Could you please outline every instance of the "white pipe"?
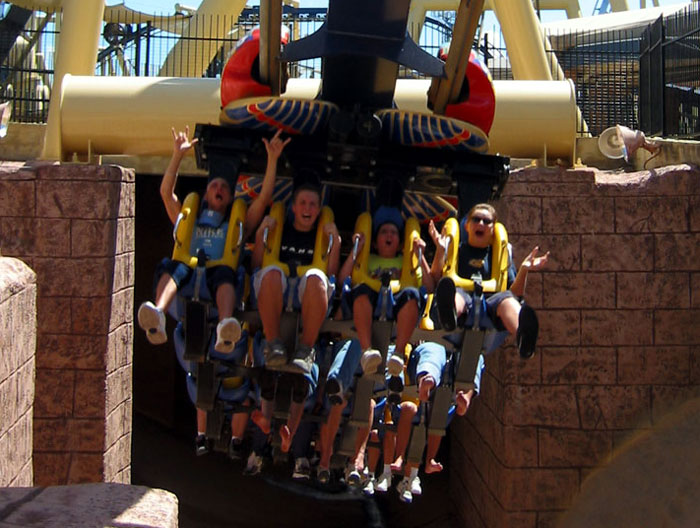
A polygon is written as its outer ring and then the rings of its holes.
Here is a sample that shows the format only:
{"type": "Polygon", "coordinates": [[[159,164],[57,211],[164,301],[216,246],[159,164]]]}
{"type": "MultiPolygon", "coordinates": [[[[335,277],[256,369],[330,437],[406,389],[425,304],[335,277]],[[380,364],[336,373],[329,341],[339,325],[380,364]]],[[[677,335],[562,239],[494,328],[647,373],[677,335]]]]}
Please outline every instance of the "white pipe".
{"type": "Polygon", "coordinates": [[[45,138],[41,158],[46,159],[60,160],[62,156],[60,112],[61,103],[60,98],[62,92],[61,87],[64,76],[69,73],[88,76],[94,75],[99,39],[101,31],[104,8],[104,0],[63,0],[63,9],[61,19],[61,32],[58,40],[53,83],[45,138]]]}
{"type": "MultiPolygon", "coordinates": [[[[67,76],[64,83],[61,113],[64,152],[86,154],[89,144],[91,153],[170,156],[172,149],[171,126],[181,130],[188,125],[193,132],[196,123],[219,123],[219,79],[204,79],[129,77],[116,78],[67,76]]],[[[570,81],[495,81],[496,111],[490,135],[491,152],[517,157],[540,158],[545,150],[550,158],[558,157],[572,160],[576,131],[576,109],[573,85],[570,81]]],[[[394,99],[400,109],[427,113],[427,91],[431,80],[398,80],[394,99]]],[[[319,91],[320,79],[290,79],[284,97],[313,99],[319,91]]]]}

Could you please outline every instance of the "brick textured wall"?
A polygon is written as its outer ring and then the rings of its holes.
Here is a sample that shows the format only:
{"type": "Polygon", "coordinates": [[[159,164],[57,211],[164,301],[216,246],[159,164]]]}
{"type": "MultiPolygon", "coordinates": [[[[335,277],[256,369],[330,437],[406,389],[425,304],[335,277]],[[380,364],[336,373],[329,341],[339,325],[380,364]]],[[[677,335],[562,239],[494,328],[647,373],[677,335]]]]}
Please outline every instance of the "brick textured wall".
{"type": "Polygon", "coordinates": [[[529,277],[526,300],[538,310],[541,331],[537,356],[522,362],[513,346],[507,346],[489,357],[481,396],[476,399],[466,418],[453,421],[451,476],[452,497],[462,527],[546,528],[555,525],[561,512],[569,506],[589,472],[606,462],[634,431],[653,427],[666,412],[700,392],[700,169],[683,165],[636,173],[599,173],[593,170],[526,169],[513,172],[497,209],[513,244],[516,264],[536,245],[552,254],[547,270],[529,277]]]}
{"type": "Polygon", "coordinates": [[[27,265],[19,260],[0,256],[0,488],[10,486],[26,487],[33,485],[32,456],[32,416],[34,396],[36,333],[36,275],[27,265]]]}
{"type": "Polygon", "coordinates": [[[0,166],[0,242],[3,254],[20,257],[37,272],[37,314],[36,395],[34,411],[34,476],[36,485],[107,481],[129,483],[130,477],[132,326],[134,257],[133,229],[134,221],[134,173],[112,166],[70,165],[39,165],[27,167],[5,163],[0,166]]]}

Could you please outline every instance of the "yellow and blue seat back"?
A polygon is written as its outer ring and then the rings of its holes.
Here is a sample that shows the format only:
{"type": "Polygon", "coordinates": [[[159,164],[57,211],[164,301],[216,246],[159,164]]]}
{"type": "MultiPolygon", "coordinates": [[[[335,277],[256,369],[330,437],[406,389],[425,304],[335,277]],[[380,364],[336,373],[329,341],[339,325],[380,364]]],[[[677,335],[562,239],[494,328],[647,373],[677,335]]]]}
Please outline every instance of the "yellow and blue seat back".
{"type": "MultiPolygon", "coordinates": [[[[282,202],[276,202],[271,206],[270,214],[276,221],[275,227],[270,231],[263,256],[262,267],[273,266],[279,267],[287,277],[290,273],[289,265],[279,261],[281,246],[282,234],[286,213],[286,208],[282,202]]],[[[329,240],[323,229],[324,225],[334,221],[333,211],[327,206],[323,206],[317,222],[317,229],[312,264],[305,266],[297,267],[297,276],[302,277],[309,269],[316,268],[328,274],[329,254],[328,250],[329,240]]]]}
{"type": "MultiPolygon", "coordinates": [[[[407,287],[421,287],[418,271],[420,263],[413,251],[413,241],[420,236],[420,226],[418,221],[415,217],[411,217],[406,220],[404,231],[403,260],[400,278],[391,280],[390,289],[394,294],[407,287]]],[[[352,272],[352,285],[367,284],[374,292],[379,292],[381,288],[381,281],[371,276],[369,272],[369,256],[372,243],[372,218],[369,212],[365,212],[358,217],[355,227],[355,232],[364,234],[365,242],[362,249],[356,259],[352,272]]]]}
{"type": "MultiPolygon", "coordinates": [[[[184,201],[174,229],[174,235],[175,241],[173,250],[172,259],[183,263],[192,268],[197,267],[197,256],[191,254],[190,249],[194,229],[199,212],[200,198],[198,194],[193,192],[187,195],[184,201]]],[[[206,261],[206,267],[225,265],[233,269],[237,268],[242,248],[243,227],[247,208],[246,202],[242,199],[237,199],[232,203],[229,219],[229,225],[223,254],[220,259],[206,261]]]]}
{"type": "MultiPolygon", "coordinates": [[[[491,247],[492,262],[490,277],[483,277],[481,284],[484,293],[492,293],[504,291],[508,288],[508,275],[509,261],[508,238],[506,230],[503,224],[496,222],[494,226],[494,235],[491,247]]],[[[460,238],[462,228],[456,219],[450,218],[445,223],[443,232],[449,239],[445,263],[443,269],[443,275],[451,278],[457,287],[467,291],[474,291],[474,281],[470,278],[465,278],[458,275],[458,262],[460,238]]]]}

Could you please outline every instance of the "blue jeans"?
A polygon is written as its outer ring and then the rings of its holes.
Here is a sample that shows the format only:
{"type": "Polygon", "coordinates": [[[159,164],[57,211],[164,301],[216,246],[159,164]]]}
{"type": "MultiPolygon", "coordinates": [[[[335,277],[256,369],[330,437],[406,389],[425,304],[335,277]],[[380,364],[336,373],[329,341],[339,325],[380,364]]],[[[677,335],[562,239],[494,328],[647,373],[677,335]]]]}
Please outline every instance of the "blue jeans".
{"type": "MultiPolygon", "coordinates": [[[[410,378],[415,382],[417,377],[424,375],[431,375],[435,380],[435,386],[439,386],[446,363],[446,350],[442,345],[431,342],[423,342],[413,352],[407,366],[407,368],[410,378]]],[[[482,374],[485,367],[484,355],[480,355],[474,377],[475,393],[479,395],[482,374]]]]}
{"type": "Polygon", "coordinates": [[[435,386],[439,385],[442,378],[442,374],[446,364],[446,351],[444,347],[438,343],[428,342],[421,343],[414,351],[407,366],[410,378],[415,382],[419,376],[428,375],[432,377],[435,381],[435,386]]]}
{"type": "Polygon", "coordinates": [[[339,381],[345,392],[352,384],[354,375],[359,368],[362,350],[358,339],[345,339],[335,344],[333,348],[334,358],[328,373],[327,379],[335,379],[339,381]]]}

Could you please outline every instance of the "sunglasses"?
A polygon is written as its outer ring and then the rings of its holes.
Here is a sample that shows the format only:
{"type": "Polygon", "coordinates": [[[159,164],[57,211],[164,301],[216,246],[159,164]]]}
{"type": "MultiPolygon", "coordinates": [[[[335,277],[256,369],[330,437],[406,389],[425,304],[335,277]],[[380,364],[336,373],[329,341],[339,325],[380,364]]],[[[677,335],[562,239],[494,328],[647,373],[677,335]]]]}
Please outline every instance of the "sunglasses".
{"type": "Polygon", "coordinates": [[[487,226],[492,224],[493,220],[492,219],[479,216],[472,216],[469,220],[476,224],[477,224],[481,223],[487,226]]]}

